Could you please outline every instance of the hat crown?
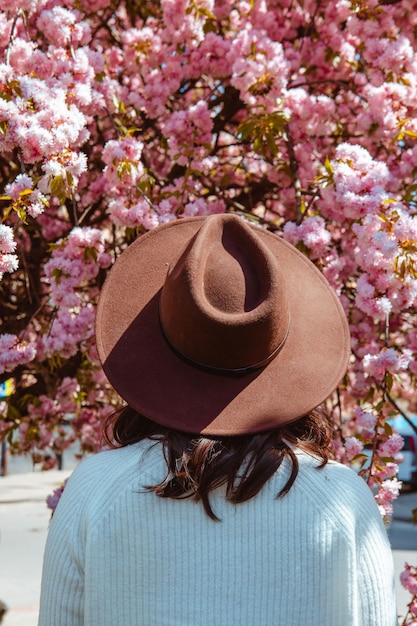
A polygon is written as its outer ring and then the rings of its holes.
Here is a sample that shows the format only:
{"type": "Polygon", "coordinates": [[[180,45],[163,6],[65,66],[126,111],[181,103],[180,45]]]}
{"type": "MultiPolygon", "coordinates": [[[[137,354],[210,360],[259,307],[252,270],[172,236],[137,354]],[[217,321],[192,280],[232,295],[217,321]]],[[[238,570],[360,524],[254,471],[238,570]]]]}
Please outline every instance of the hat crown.
{"type": "Polygon", "coordinates": [[[206,220],[168,273],[160,296],[160,319],[166,338],[171,346],[185,358],[199,366],[221,371],[245,370],[265,366],[285,342],[289,324],[289,313],[285,287],[285,280],[276,258],[257,235],[255,230],[242,220],[231,215],[222,215],[216,219],[206,220]]]}

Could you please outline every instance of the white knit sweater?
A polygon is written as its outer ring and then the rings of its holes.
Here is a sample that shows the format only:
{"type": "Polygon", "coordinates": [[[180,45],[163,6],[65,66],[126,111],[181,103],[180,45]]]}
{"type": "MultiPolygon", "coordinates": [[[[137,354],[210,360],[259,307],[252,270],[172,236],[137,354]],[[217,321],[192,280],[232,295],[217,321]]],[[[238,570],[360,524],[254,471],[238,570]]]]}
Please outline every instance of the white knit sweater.
{"type": "Polygon", "coordinates": [[[274,499],[288,475],[288,466],[281,468],[256,497],[240,505],[226,503],[221,488],[212,495],[213,508],[222,521],[217,523],[207,517],[201,504],[190,499],[182,500],[163,499],[143,490],[143,485],[156,484],[166,475],[159,443],[144,454],[150,444],[144,442],[121,449],[103,452],[81,463],[68,482],[50,527],[45,554],[39,626],[393,626],[397,625],[392,556],[384,527],[369,488],[351,469],[333,462],[319,470],[313,458],[299,451],[300,472],[293,487],[285,497],[274,499]]]}

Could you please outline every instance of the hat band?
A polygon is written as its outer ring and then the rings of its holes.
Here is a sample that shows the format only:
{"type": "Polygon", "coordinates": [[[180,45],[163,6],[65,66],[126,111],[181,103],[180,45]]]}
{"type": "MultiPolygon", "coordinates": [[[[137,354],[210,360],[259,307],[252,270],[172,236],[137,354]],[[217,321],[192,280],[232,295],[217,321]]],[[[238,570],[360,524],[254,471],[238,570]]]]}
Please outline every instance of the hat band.
{"type": "Polygon", "coordinates": [[[209,373],[230,376],[243,376],[265,367],[277,356],[283,347],[287,339],[290,328],[290,313],[288,313],[288,321],[284,336],[279,345],[264,359],[254,364],[240,368],[223,368],[204,364],[194,360],[179,350],[170,340],[166,332],[162,321],[160,307],[158,309],[160,326],[164,337],[171,350],[185,362],[194,367],[209,373]]]}

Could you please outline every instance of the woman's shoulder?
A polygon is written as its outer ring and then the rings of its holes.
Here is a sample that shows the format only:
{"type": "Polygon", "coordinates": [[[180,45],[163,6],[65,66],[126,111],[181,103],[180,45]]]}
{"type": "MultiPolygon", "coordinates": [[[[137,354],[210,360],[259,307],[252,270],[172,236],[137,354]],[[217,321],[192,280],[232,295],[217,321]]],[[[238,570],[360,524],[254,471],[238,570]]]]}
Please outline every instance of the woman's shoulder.
{"type": "Polygon", "coordinates": [[[89,472],[93,473],[101,470],[106,467],[118,467],[120,464],[125,465],[129,465],[145,448],[144,441],[127,446],[118,448],[104,448],[101,450],[84,458],[75,469],[73,475],[89,472]]]}
{"type": "Polygon", "coordinates": [[[371,489],[363,478],[359,476],[351,467],[342,464],[333,460],[329,460],[324,467],[320,467],[320,461],[316,458],[303,451],[297,451],[297,458],[299,462],[299,474],[296,481],[303,490],[310,495],[312,500],[317,502],[319,507],[324,500],[334,506],[339,506],[344,509],[348,509],[353,513],[366,510],[372,515],[379,512],[371,489]]]}
{"type": "Polygon", "coordinates": [[[148,467],[157,462],[161,458],[159,442],[144,440],[133,444],[117,448],[104,448],[100,451],[89,456],[80,462],[74,471],[73,475],[89,474],[90,476],[108,470],[111,475],[122,473],[130,468],[138,469],[138,464],[148,467]]]}
{"type": "Polygon", "coordinates": [[[97,505],[104,506],[107,501],[111,502],[118,498],[125,491],[138,489],[141,481],[162,463],[162,454],[157,448],[160,444],[152,445],[156,442],[143,441],[121,448],[103,450],[82,460],[68,479],[59,505],[63,508],[64,504],[67,508],[92,508],[97,505]]]}
{"type": "Polygon", "coordinates": [[[321,474],[327,480],[332,480],[358,486],[366,485],[365,481],[362,479],[352,467],[331,459],[321,468],[319,467],[321,464],[321,459],[310,453],[300,449],[295,450],[301,471],[304,469],[316,469],[319,475],[321,474]]]}

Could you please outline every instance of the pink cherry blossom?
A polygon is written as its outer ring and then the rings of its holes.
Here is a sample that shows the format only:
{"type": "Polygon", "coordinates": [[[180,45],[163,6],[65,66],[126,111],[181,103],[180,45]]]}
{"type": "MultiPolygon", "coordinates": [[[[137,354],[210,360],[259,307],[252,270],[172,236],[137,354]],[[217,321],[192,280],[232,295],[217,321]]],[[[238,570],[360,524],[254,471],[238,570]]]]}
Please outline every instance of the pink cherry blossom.
{"type": "Polygon", "coordinates": [[[392,509],[393,511],[392,502],[398,497],[402,484],[402,483],[395,478],[390,479],[386,480],[382,483],[378,492],[375,498],[382,511],[385,516],[390,517],[392,516],[392,509]]]}
{"type": "Polygon", "coordinates": [[[355,412],[356,422],[359,427],[365,429],[366,431],[370,431],[374,429],[376,425],[377,421],[377,416],[373,413],[368,411],[364,411],[361,407],[355,407],[355,412]]]}
{"type": "Polygon", "coordinates": [[[417,568],[409,565],[410,564],[406,563],[405,568],[401,574],[400,577],[401,584],[414,596],[417,595],[417,568]]]}
{"type": "Polygon", "coordinates": [[[348,459],[351,459],[362,452],[363,448],[363,444],[355,437],[347,437],[344,444],[345,446],[346,454],[348,459]]]}
{"type": "Polygon", "coordinates": [[[36,350],[33,344],[19,341],[18,337],[9,333],[0,334],[0,374],[6,371],[11,372],[19,365],[33,361],[36,355],[36,350]]]}
{"type": "Polygon", "coordinates": [[[63,484],[53,490],[52,494],[51,494],[47,496],[46,501],[47,506],[52,512],[52,514],[55,510],[57,506],[62,494],[66,484],[67,480],[65,480],[63,484]]]}
{"type": "Polygon", "coordinates": [[[291,222],[287,222],[284,227],[284,237],[295,246],[301,240],[310,251],[310,258],[314,259],[319,258],[325,254],[331,241],[331,234],[326,228],[324,219],[319,216],[305,218],[299,226],[291,222]]]}
{"type": "Polygon", "coordinates": [[[402,436],[397,433],[393,433],[395,434],[390,435],[386,441],[379,447],[379,451],[380,456],[385,457],[383,456],[391,457],[395,456],[404,446],[404,440],[402,436]]]}
{"type": "Polygon", "coordinates": [[[16,247],[16,242],[14,239],[13,232],[12,228],[3,224],[0,224],[0,252],[5,253],[11,253],[15,251],[16,247]]]}
{"type": "Polygon", "coordinates": [[[382,379],[386,371],[394,373],[407,369],[412,357],[412,354],[410,350],[406,349],[401,353],[393,348],[383,348],[379,354],[372,355],[370,354],[364,356],[363,363],[365,372],[378,379],[382,379]]]}

